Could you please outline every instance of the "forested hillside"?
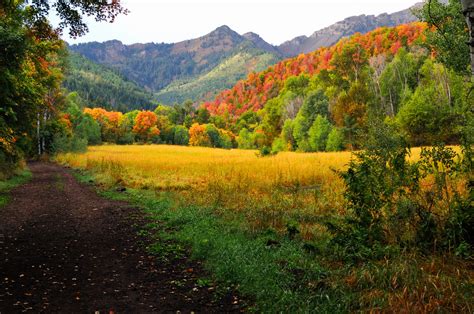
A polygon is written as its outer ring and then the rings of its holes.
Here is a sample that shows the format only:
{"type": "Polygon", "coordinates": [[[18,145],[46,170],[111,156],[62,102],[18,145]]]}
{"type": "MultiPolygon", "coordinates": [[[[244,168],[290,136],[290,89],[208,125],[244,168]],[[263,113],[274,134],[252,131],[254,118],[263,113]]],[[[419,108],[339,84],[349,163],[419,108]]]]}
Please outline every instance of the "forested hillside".
{"type": "Polygon", "coordinates": [[[408,48],[419,44],[427,25],[420,23],[413,23],[390,28],[380,28],[366,34],[356,34],[348,39],[344,39],[334,46],[327,48],[322,48],[307,54],[302,54],[297,57],[284,60],[260,73],[250,73],[247,79],[239,82],[231,89],[221,92],[213,102],[206,103],[205,107],[213,114],[226,111],[231,116],[239,116],[248,110],[259,111],[267,101],[277,96],[284,86],[288,78],[302,74],[315,75],[324,70],[329,71],[345,71],[344,77],[354,76],[358,77],[359,73],[364,67],[369,65],[369,59],[380,55],[384,56],[384,60],[389,59],[402,47],[408,48]]]}
{"type": "Polygon", "coordinates": [[[153,98],[153,94],[136,85],[135,83],[126,79],[117,71],[110,68],[93,62],[77,53],[70,52],[68,57],[69,67],[64,79],[63,86],[71,91],[77,92],[88,106],[101,107],[113,110],[125,111],[133,109],[149,109],[153,107],[155,102],[153,98]]]}
{"type": "Polygon", "coordinates": [[[156,98],[161,102],[167,104],[171,104],[175,102],[181,103],[186,100],[191,99],[196,101],[209,100],[213,99],[218,91],[232,87],[237,81],[247,76],[250,71],[261,71],[280,60],[276,55],[253,47],[250,43],[243,43],[235,53],[224,60],[209,72],[200,75],[192,78],[179,80],[175,81],[156,93],[156,98]]]}
{"type": "Polygon", "coordinates": [[[244,41],[241,36],[226,26],[222,26],[205,36],[196,39],[184,41],[174,44],[156,43],[125,45],[115,40],[102,43],[95,42],[69,46],[71,50],[79,53],[95,62],[116,68],[127,78],[136,82],[140,85],[154,91],[158,91],[165,87],[175,80],[201,74],[214,68],[220,61],[229,56],[238,45],[244,41]]]}

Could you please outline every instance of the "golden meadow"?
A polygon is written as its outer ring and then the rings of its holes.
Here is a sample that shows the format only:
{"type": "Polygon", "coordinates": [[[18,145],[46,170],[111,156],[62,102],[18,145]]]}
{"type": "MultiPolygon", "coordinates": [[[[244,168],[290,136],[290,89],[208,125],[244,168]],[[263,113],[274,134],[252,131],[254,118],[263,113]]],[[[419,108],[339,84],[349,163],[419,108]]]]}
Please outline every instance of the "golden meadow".
{"type": "MultiPolygon", "coordinates": [[[[321,234],[321,225],[316,223],[322,216],[336,214],[344,215],[343,183],[336,172],[345,167],[353,156],[351,152],[323,153],[302,153],[288,152],[269,157],[258,157],[256,151],[235,149],[229,150],[208,148],[161,145],[127,146],[105,145],[89,147],[88,152],[83,154],[74,154],[70,153],[59,155],[57,161],[75,168],[85,169],[96,173],[99,183],[109,186],[117,184],[132,188],[149,190],[157,193],[170,192],[180,201],[199,206],[212,206],[221,216],[232,218],[237,214],[245,216],[245,227],[255,231],[270,227],[281,231],[289,221],[298,221],[303,238],[309,239],[321,234]]],[[[414,149],[414,156],[419,155],[419,149],[414,149]]]]}

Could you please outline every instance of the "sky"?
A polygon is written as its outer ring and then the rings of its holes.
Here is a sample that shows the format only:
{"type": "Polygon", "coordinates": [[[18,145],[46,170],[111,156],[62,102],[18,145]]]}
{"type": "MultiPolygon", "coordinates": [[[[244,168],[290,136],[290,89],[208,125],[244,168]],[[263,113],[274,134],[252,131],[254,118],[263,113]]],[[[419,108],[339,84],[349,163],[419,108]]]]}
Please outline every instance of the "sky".
{"type": "MultiPolygon", "coordinates": [[[[65,30],[63,38],[70,43],[74,43],[117,39],[126,44],[151,42],[160,43],[173,43],[202,36],[222,25],[226,25],[238,33],[243,34],[250,31],[259,34],[263,39],[272,44],[277,45],[301,35],[310,35],[315,31],[330,25],[347,17],[361,14],[376,15],[383,13],[393,13],[407,8],[422,0],[289,0],[149,0],[122,0],[124,6],[130,10],[130,14],[119,16],[113,24],[104,22],[98,23],[91,19],[86,19],[90,30],[88,34],[75,40],[68,37],[65,30]]],[[[57,25],[57,17],[51,16],[52,23],[57,25]]]]}

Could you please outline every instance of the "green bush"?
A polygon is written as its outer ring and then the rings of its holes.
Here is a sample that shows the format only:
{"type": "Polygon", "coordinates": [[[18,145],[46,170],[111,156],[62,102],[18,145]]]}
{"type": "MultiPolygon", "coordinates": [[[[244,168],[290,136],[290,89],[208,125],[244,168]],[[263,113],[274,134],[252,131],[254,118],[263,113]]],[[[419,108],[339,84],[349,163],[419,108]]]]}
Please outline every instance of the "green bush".
{"type": "Polygon", "coordinates": [[[120,136],[117,140],[117,144],[122,145],[129,145],[134,143],[135,141],[135,137],[133,133],[129,132],[126,132],[120,136]]]}
{"type": "Polygon", "coordinates": [[[189,143],[189,133],[188,129],[184,126],[179,125],[174,128],[174,132],[173,143],[177,145],[188,145],[189,143]]]}
{"type": "Polygon", "coordinates": [[[267,146],[263,146],[259,151],[257,154],[258,157],[262,157],[271,156],[275,154],[276,153],[273,153],[271,148],[267,146]]]}
{"type": "Polygon", "coordinates": [[[344,148],[344,136],[343,132],[339,128],[333,127],[329,134],[328,135],[326,146],[326,151],[330,152],[337,151],[342,151],[344,148]]]}
{"type": "Polygon", "coordinates": [[[101,130],[100,126],[92,117],[88,115],[84,115],[81,119],[80,123],[77,126],[75,130],[75,134],[81,138],[87,139],[88,145],[98,145],[102,143],[101,136],[101,130]]]}
{"type": "Polygon", "coordinates": [[[357,159],[351,160],[348,170],[340,173],[346,185],[345,197],[349,212],[342,223],[328,225],[335,234],[334,244],[351,258],[362,259],[385,254],[390,247],[398,247],[406,249],[417,249],[427,253],[436,250],[450,250],[459,248],[460,254],[466,255],[472,244],[473,220],[472,194],[466,195],[458,188],[472,172],[472,167],[467,171],[461,166],[462,160],[454,150],[441,144],[435,147],[422,149],[419,161],[409,162],[410,149],[403,138],[386,125],[378,125],[372,132],[365,150],[355,154],[357,159]],[[421,186],[426,177],[434,180],[434,184],[421,186]]]}
{"type": "Polygon", "coordinates": [[[54,136],[52,153],[79,152],[85,152],[87,149],[87,143],[88,143],[87,139],[78,137],[79,136],[74,135],[70,137],[64,135],[54,136]]]}
{"type": "Polygon", "coordinates": [[[252,134],[248,129],[244,128],[239,132],[239,136],[237,138],[238,148],[243,149],[254,149],[255,147],[252,136],[252,134]]]}
{"type": "Polygon", "coordinates": [[[275,154],[279,152],[285,151],[287,149],[285,141],[280,137],[278,138],[277,138],[273,141],[271,151],[275,154]]]}

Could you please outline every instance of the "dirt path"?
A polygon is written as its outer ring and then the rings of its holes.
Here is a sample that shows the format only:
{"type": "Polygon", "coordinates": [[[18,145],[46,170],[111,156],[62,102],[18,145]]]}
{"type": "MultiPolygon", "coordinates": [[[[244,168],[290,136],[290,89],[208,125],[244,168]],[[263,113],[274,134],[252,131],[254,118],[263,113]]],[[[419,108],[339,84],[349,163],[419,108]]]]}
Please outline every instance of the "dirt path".
{"type": "Polygon", "coordinates": [[[140,239],[131,216],[140,212],[126,204],[101,198],[89,187],[79,184],[68,171],[56,165],[47,163],[34,163],[29,166],[33,174],[32,181],[12,191],[12,199],[9,205],[0,211],[0,313],[36,312],[87,313],[108,313],[112,311],[116,313],[171,312],[222,312],[237,311],[232,305],[234,297],[228,296],[220,299],[209,289],[195,286],[196,279],[202,272],[198,264],[186,259],[163,264],[147,254],[145,249],[139,245],[140,239]]]}

